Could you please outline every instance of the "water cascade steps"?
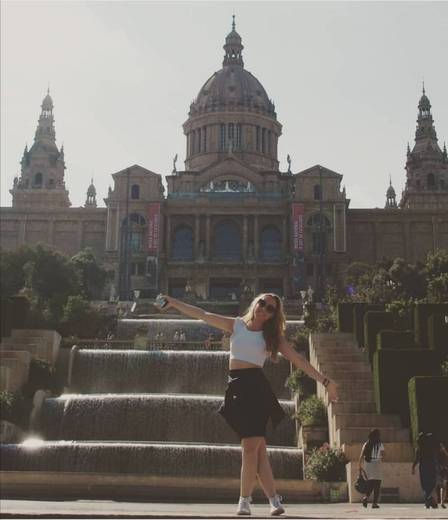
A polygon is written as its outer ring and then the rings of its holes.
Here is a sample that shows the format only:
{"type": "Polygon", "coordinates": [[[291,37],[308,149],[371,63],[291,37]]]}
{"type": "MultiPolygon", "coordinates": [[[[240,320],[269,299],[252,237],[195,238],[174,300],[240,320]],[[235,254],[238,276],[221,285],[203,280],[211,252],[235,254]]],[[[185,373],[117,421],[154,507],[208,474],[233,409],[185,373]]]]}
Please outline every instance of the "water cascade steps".
{"type": "MultiPolygon", "coordinates": [[[[73,348],[68,392],[60,397],[45,399],[34,421],[34,430],[41,439],[18,444],[2,445],[1,450],[2,461],[1,482],[4,497],[69,497],[144,498],[148,500],[175,499],[210,500],[234,499],[238,496],[241,453],[237,436],[231,432],[222,417],[217,413],[226,384],[229,353],[224,351],[103,350],[73,348]]],[[[275,367],[267,361],[265,371],[288,417],[276,431],[268,434],[269,451],[279,488],[289,499],[305,501],[321,499],[322,488],[319,484],[302,480],[302,452],[297,446],[293,402],[284,384],[290,369],[289,362],[282,358],[275,367]]]]}

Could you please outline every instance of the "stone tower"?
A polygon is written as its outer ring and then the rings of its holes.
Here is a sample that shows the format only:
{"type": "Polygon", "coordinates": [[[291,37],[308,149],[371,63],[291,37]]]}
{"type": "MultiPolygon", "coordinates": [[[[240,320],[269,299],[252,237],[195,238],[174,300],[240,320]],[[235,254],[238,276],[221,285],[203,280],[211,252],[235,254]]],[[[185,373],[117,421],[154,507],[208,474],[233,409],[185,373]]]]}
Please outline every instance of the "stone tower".
{"type": "Polygon", "coordinates": [[[406,167],[406,184],[399,207],[410,209],[443,209],[448,207],[448,163],[446,145],[442,151],[438,144],[438,140],[431,111],[431,106],[423,85],[423,92],[418,105],[418,115],[414,146],[412,150],[408,146],[406,167]]]}
{"type": "Polygon", "coordinates": [[[390,183],[386,193],[386,200],[385,209],[390,209],[397,208],[396,195],[396,193],[392,185],[391,178],[390,179],[390,183]]]}
{"type": "Polygon", "coordinates": [[[41,105],[41,112],[32,147],[28,150],[26,145],[21,162],[21,178],[15,178],[13,187],[10,191],[13,199],[13,207],[22,208],[45,208],[50,209],[67,207],[71,205],[68,192],[65,187],[64,176],[65,164],[63,147],[59,150],[56,144],[53,110],[53,101],[48,91],[41,105]]]}
{"type": "Polygon", "coordinates": [[[93,179],[91,179],[91,183],[88,188],[86,200],[84,206],[86,208],[95,208],[97,207],[96,196],[96,189],[93,183],[93,179]]]}
{"type": "Polygon", "coordinates": [[[190,106],[189,116],[183,127],[187,142],[185,169],[192,171],[203,170],[231,155],[258,171],[278,171],[277,148],[278,139],[281,134],[281,125],[277,120],[274,104],[269,98],[263,86],[256,77],[244,68],[242,38],[235,30],[235,20],[233,20],[232,29],[225,39],[223,66],[207,80],[190,106]]]}

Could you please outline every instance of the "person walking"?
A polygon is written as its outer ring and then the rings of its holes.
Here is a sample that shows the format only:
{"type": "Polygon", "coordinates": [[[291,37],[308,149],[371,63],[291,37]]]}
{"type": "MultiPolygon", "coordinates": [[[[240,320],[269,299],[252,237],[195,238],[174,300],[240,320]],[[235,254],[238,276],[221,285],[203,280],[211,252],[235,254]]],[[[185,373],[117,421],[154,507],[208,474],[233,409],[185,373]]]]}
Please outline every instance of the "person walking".
{"type": "Polygon", "coordinates": [[[447,498],[448,476],[448,452],[445,447],[442,443],[440,443],[438,457],[438,476],[439,478],[436,486],[438,489],[441,508],[445,509],[446,507],[445,503],[447,498]]]}
{"type": "Polygon", "coordinates": [[[367,508],[369,496],[373,492],[373,497],[372,508],[379,508],[378,504],[382,478],[382,459],[384,455],[384,447],[381,441],[379,429],[373,429],[369,432],[368,439],[362,447],[359,462],[359,470],[360,472],[364,471],[367,477],[368,483],[368,488],[366,494],[362,500],[363,507],[367,508]]]}
{"type": "Polygon", "coordinates": [[[415,474],[415,467],[419,464],[419,473],[421,486],[424,494],[424,503],[426,508],[438,508],[437,499],[435,496],[435,490],[438,477],[438,447],[433,435],[429,433],[420,432],[417,439],[417,447],[414,460],[412,467],[412,474],[415,474]]]}
{"type": "Polygon", "coordinates": [[[313,368],[309,362],[297,353],[285,337],[285,319],[281,299],[276,294],[267,293],[256,296],[243,316],[235,318],[207,312],[200,308],[183,302],[169,296],[161,295],[161,301],[167,301],[162,310],[172,307],[189,317],[202,320],[210,325],[230,334],[230,353],[228,387],[225,393],[224,401],[219,411],[229,425],[239,436],[242,449],[242,458],[240,488],[240,496],[237,508],[237,515],[250,515],[251,497],[257,478],[270,504],[270,515],[277,516],[285,512],[281,499],[277,492],[266,446],[266,429],[269,419],[275,429],[285,415],[262,369],[267,357],[276,362],[280,353],[294,365],[325,386],[330,402],[337,402],[337,389],[335,383],[313,368]]]}

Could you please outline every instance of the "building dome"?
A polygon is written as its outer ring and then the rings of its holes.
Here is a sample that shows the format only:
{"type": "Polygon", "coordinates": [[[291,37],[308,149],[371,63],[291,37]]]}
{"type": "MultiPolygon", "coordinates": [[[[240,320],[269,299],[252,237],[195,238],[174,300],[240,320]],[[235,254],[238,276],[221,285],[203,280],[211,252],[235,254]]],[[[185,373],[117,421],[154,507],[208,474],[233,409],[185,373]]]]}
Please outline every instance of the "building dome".
{"type": "Polygon", "coordinates": [[[264,87],[256,77],[244,68],[242,52],[243,48],[241,37],[235,29],[235,21],[233,20],[232,29],[226,36],[223,48],[225,52],[221,69],[216,72],[204,83],[195,99],[190,105],[189,116],[183,127],[187,140],[187,154],[185,164],[187,170],[201,170],[229,155],[233,155],[252,167],[264,171],[278,170],[278,160],[277,155],[278,139],[281,134],[281,125],[277,120],[275,108],[264,87]]]}
{"type": "Polygon", "coordinates": [[[261,112],[276,118],[275,109],[264,88],[257,78],[241,66],[229,66],[224,66],[224,67],[212,75],[201,88],[197,97],[191,106],[189,115],[196,115],[204,112],[232,110],[261,112]]]}
{"type": "Polygon", "coordinates": [[[191,106],[189,114],[191,116],[211,111],[254,111],[276,117],[275,108],[259,80],[248,71],[244,69],[242,54],[243,47],[241,37],[235,29],[235,21],[233,18],[232,30],[226,37],[223,48],[225,52],[222,69],[216,72],[205,82],[191,106]]]}

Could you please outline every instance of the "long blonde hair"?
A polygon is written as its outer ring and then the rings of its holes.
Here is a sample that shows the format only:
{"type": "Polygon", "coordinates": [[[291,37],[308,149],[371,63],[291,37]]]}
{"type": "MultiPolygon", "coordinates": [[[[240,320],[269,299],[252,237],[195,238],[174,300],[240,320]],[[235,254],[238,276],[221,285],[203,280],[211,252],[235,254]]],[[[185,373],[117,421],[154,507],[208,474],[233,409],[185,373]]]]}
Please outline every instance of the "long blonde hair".
{"type": "Polygon", "coordinates": [[[286,321],[283,308],[283,303],[279,296],[273,293],[262,293],[255,297],[243,315],[242,318],[246,323],[254,318],[255,308],[259,299],[261,299],[266,296],[270,296],[276,300],[276,312],[269,319],[264,322],[262,332],[266,343],[266,347],[272,361],[277,362],[278,360],[278,351],[281,338],[283,336],[286,329],[286,321]]]}

